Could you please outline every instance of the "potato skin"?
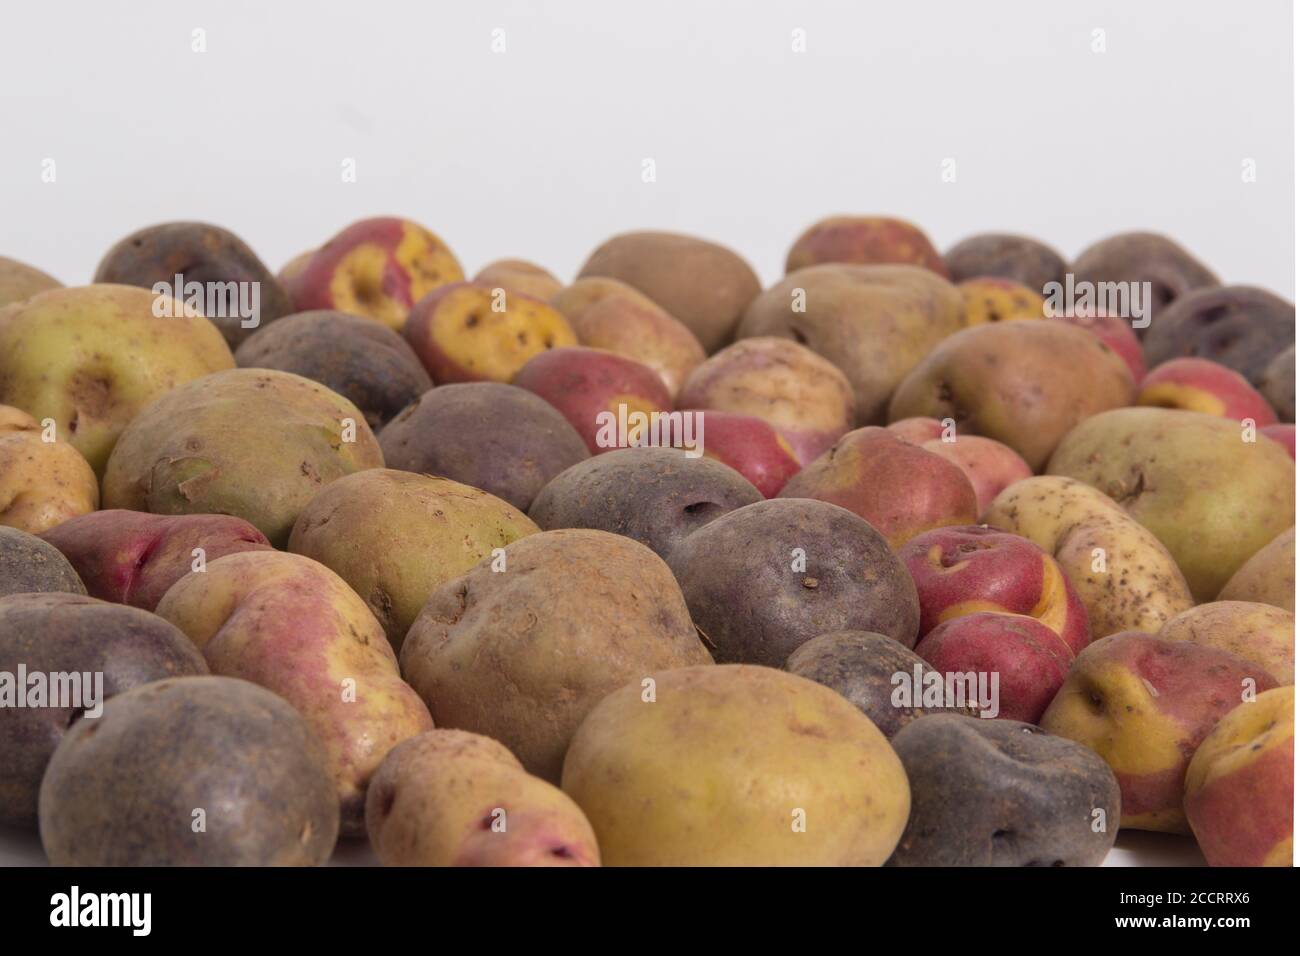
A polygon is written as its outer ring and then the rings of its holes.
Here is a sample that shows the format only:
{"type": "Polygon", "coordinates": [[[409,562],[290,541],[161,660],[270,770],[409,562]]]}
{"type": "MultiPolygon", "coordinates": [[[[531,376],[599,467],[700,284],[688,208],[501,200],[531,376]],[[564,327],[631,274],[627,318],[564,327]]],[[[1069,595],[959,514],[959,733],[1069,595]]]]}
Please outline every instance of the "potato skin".
{"type": "Polygon", "coordinates": [[[1063,283],[1067,266],[1065,261],[1054,249],[1035,239],[1011,234],[984,233],[972,236],[955,244],[945,253],[944,258],[951,281],[958,283],[975,277],[999,277],[1018,282],[1042,294],[1044,287],[1051,282],[1063,283]]]}
{"type": "Polygon", "coordinates": [[[103,485],[103,506],[162,514],[230,513],[253,523],[276,546],[284,546],[298,514],[322,486],[346,474],[383,465],[381,450],[361,412],[351,402],[319,384],[290,373],[257,369],[233,369],[175,388],[142,411],[125,430],[106,470],[103,485]],[[344,441],[347,431],[354,432],[354,441],[344,441]]]}
{"type": "Polygon", "coordinates": [[[319,562],[337,573],[368,604],[397,653],[411,624],[432,592],[443,583],[464,573],[498,548],[540,530],[528,517],[486,492],[453,481],[389,469],[370,469],[339,478],[316,495],[300,514],[289,539],[288,550],[319,562]]]}
{"type": "Polygon", "coordinates": [[[593,528],[627,536],[645,545],[665,560],[681,540],[713,519],[735,509],[764,499],[757,489],[731,468],[707,458],[689,458],[679,449],[651,447],[619,449],[585,460],[559,474],[539,492],[528,514],[542,529],[593,528]]]}
{"type": "Polygon", "coordinates": [[[36,268],[0,255],[0,308],[23,300],[42,292],[62,287],[62,283],[36,268]]]}
{"type": "Polygon", "coordinates": [[[443,385],[423,394],[416,404],[407,407],[379,433],[379,442],[387,467],[447,478],[484,490],[526,511],[544,485],[561,472],[591,456],[582,437],[557,409],[531,391],[502,383],[483,382],[443,385]]]}
{"type": "Polygon", "coordinates": [[[1295,526],[1280,534],[1245,561],[1224,586],[1217,597],[1219,601],[1235,600],[1265,603],[1295,613],[1295,526]]]}
{"type": "Polygon", "coordinates": [[[892,851],[909,815],[909,787],[902,765],[879,730],[853,706],[831,690],[788,673],[764,667],[723,665],[714,667],[688,667],[649,675],[654,695],[649,703],[647,685],[639,679],[608,695],[583,721],[564,760],[563,788],[585,812],[597,835],[606,866],[881,865],[892,851]]]}
{"type": "Polygon", "coordinates": [[[57,548],[40,538],[15,528],[0,525],[0,597],[18,593],[55,592],[85,595],[88,591],[73,566],[57,548]]]}
{"type": "Polygon", "coordinates": [[[721,245],[691,236],[666,232],[641,231],[617,235],[596,248],[579,271],[578,279],[597,276],[617,279],[639,290],[692,331],[707,353],[713,353],[729,341],[740,315],[761,290],[758,278],[748,263],[733,251],[721,245]]]}
{"type": "Polygon", "coordinates": [[[532,534],[505,547],[505,571],[498,572],[486,561],[435,591],[410,630],[401,652],[402,674],[428,705],[438,725],[486,734],[506,744],[529,772],[553,782],[558,780],[566,746],[582,718],[602,697],[623,684],[664,668],[710,663],[710,657],[697,636],[679,589],[662,560],[645,546],[624,537],[597,530],[573,529],[532,534]]]}
{"type": "Polygon", "coordinates": [[[1235,370],[1254,386],[1261,384],[1270,363],[1287,348],[1293,348],[1296,337],[1294,304],[1266,290],[1248,286],[1218,286],[1196,290],[1182,296],[1165,310],[1159,313],[1145,333],[1143,344],[1147,364],[1152,367],[1177,357],[1192,356],[1209,359],[1235,370]]]}
{"type": "Polygon", "coordinates": [[[799,645],[821,634],[841,630],[869,630],[884,634],[910,648],[916,642],[919,617],[918,598],[913,580],[881,534],[856,515],[836,505],[808,499],[774,499],[742,507],[712,521],[683,540],[672,553],[669,563],[680,584],[693,618],[719,662],[782,665],[799,645]]]}
{"type": "Polygon", "coordinates": [[[983,517],[988,525],[1029,539],[1054,557],[1085,605],[1094,638],[1125,631],[1158,632],[1166,622],[1194,605],[1192,595],[1177,563],[1159,539],[1102,492],[1086,484],[1061,476],[1037,476],[1012,484],[998,496],[983,517]],[[1105,570],[1099,570],[1097,548],[1105,559],[1105,570]]]}
{"type": "MultiPolygon", "coordinates": [[[[257,283],[259,299],[259,327],[264,327],[292,311],[288,295],[279,281],[246,243],[229,230],[202,222],[170,222],[144,228],[122,239],[109,250],[99,264],[93,282],[98,283],[129,285],[152,289],[158,282],[174,289],[177,274],[182,276],[182,282],[257,283]]],[[[233,350],[255,330],[243,327],[241,316],[215,316],[210,318],[233,350]]]]}
{"type": "MultiPolygon", "coordinates": [[[[891,738],[911,722],[928,714],[945,712],[946,708],[937,709],[914,702],[896,705],[892,699],[896,686],[893,678],[902,673],[911,680],[918,666],[922,675],[934,672],[933,667],[898,641],[885,635],[864,631],[841,631],[818,636],[800,645],[786,661],[785,670],[834,690],[860,710],[887,738],[891,738]]],[[[975,716],[976,709],[952,708],[954,712],[975,716]]]]}
{"type": "Polygon", "coordinates": [[[320,743],[302,718],[283,699],[248,682],[219,677],[177,677],[138,687],[109,700],[100,719],[75,722],[55,753],[40,789],[40,830],[44,850],[54,866],[287,866],[320,865],[331,855],[338,831],[338,807],[320,743]],[[196,809],[204,810],[204,832],[195,832],[196,809]]]}
{"type": "MultiPolygon", "coordinates": [[[[102,673],[102,689],[105,700],[136,686],[169,677],[207,674],[205,662],[184,635],[166,621],[138,609],[121,607],[81,595],[57,593],[26,593],[0,598],[0,670],[15,676],[20,664],[30,673],[102,673]]],[[[30,827],[36,823],[38,790],[49,759],[80,715],[76,707],[0,707],[0,822],[30,827]]],[[[101,718],[82,717],[82,722],[97,723],[101,718]]],[[[83,685],[83,695],[95,689],[83,685]]]]}
{"type": "Polygon", "coordinates": [[[786,263],[786,273],[824,263],[869,264],[902,264],[926,268],[947,279],[947,271],[944,262],[924,232],[912,223],[897,218],[847,215],[828,217],[813,224],[801,234],[788,252],[786,263]]]}
{"type": "Polygon", "coordinates": [[[528,295],[543,301],[549,300],[563,288],[559,280],[545,268],[529,261],[517,259],[499,259],[486,264],[471,280],[478,284],[503,288],[507,291],[528,295]]]}
{"type": "Polygon", "coordinates": [[[1169,621],[1157,635],[1166,640],[1183,640],[1232,653],[1265,669],[1280,687],[1293,684],[1295,671],[1295,619],[1292,613],[1269,605],[1242,601],[1214,601],[1188,609],[1169,621]]]}
{"type": "Polygon", "coordinates": [[[293,314],[251,335],[235,351],[236,364],[245,368],[266,368],[293,373],[317,382],[349,400],[362,411],[369,425],[377,430],[434,386],[411,347],[398,333],[373,320],[334,311],[323,310],[293,314]]]}
{"type": "Polygon", "coordinates": [[[1296,382],[1295,347],[1291,345],[1269,362],[1262,374],[1258,383],[1259,390],[1271,404],[1283,422],[1295,422],[1295,386],[1296,382]]]}
{"type": "Polygon", "coordinates": [[[392,749],[374,776],[367,797],[367,826],[372,846],[384,866],[598,866],[601,857],[590,825],[575,803],[555,786],[528,774],[507,748],[487,737],[457,730],[434,730],[406,740],[392,749]]]}
{"type": "Polygon", "coordinates": [[[330,569],[302,556],[271,551],[253,551],[228,555],[209,563],[205,573],[187,575],[170,588],[158,605],[157,614],[182,629],[202,652],[213,674],[246,679],[277,693],[294,706],[321,740],[339,801],[343,835],[363,834],[365,789],[374,770],[395,743],[433,727],[428,712],[412,689],[400,679],[395,656],[379,625],[364,602],[330,569]]]}
{"type": "MultiPolygon", "coordinates": [[[[1152,327],[1158,322],[1162,311],[1181,298],[1203,287],[1219,285],[1217,277],[1186,250],[1168,237],[1150,232],[1127,232],[1113,235],[1100,240],[1083,250],[1068,269],[1074,274],[1076,285],[1083,282],[1098,284],[1108,282],[1152,282],[1152,327]]],[[[1138,329],[1139,335],[1143,337],[1150,329],[1138,329]]]]}
{"type": "Polygon", "coordinates": [[[41,425],[20,409],[0,405],[0,525],[38,534],[67,520],[95,510],[99,501],[98,481],[94,472],[76,448],[64,441],[45,442],[41,425]]]}
{"type": "Polygon", "coordinates": [[[1119,786],[1107,763],[1086,747],[1047,733],[1029,723],[948,715],[923,716],[902,729],[891,742],[907,772],[912,794],[911,818],[888,865],[897,866],[1099,866],[1116,840],[1121,810],[1119,786]]]}

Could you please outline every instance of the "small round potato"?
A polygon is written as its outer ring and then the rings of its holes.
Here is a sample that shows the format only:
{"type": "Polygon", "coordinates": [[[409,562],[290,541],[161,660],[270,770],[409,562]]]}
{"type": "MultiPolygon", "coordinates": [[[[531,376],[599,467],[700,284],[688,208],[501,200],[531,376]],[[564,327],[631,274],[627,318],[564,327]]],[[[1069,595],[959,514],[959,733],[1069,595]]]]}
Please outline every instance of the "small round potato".
{"type": "Polygon", "coordinates": [[[45,431],[37,421],[18,409],[0,405],[0,526],[9,526],[34,534],[39,534],[70,519],[94,511],[99,503],[99,488],[95,473],[75,447],[64,441],[45,441],[45,431]]]}

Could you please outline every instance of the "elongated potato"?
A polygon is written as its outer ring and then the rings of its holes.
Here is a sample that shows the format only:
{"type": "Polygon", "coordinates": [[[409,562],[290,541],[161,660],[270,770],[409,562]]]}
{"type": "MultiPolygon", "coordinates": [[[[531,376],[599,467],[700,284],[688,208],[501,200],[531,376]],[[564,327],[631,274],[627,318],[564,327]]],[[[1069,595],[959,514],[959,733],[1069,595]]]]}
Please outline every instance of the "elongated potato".
{"type": "Polygon", "coordinates": [[[1159,540],[1104,493],[1073,479],[1056,476],[1026,478],[1008,487],[996,498],[983,518],[988,525],[1028,538],[1053,555],[1086,606],[1094,639],[1130,629],[1156,634],[1166,622],[1195,603],[1177,563],[1159,540]]]}

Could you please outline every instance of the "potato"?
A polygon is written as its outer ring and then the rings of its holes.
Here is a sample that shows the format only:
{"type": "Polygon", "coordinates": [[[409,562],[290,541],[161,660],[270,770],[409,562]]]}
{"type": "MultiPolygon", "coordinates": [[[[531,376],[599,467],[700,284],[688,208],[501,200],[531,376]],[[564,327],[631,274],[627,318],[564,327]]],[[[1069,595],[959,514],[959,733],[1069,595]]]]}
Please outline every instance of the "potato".
{"type": "Polygon", "coordinates": [[[1093,751],[1028,724],[1009,720],[979,720],[956,715],[935,715],[912,722],[891,741],[909,777],[912,796],[911,818],[888,865],[898,866],[1099,866],[1116,840],[1120,811],[1120,789],[1110,768],[1093,751]]]}
{"type": "Polygon", "coordinates": [[[72,519],[48,531],[41,537],[59,550],[71,563],[93,597],[153,611],[166,591],[179,579],[206,566],[206,562],[242,551],[271,550],[267,538],[250,523],[232,516],[211,514],[164,516],[124,510],[110,509],[72,519]]]}
{"type": "Polygon", "coordinates": [[[205,573],[186,575],[168,590],[158,605],[156,614],[180,627],[202,652],[213,674],[248,679],[280,695],[299,711],[324,745],[327,766],[339,799],[342,835],[363,834],[365,790],[371,775],[395,743],[433,728],[428,711],[410,687],[400,679],[395,655],[370,610],[342,579],[321,564],[301,556],[270,551],[252,551],[228,555],[209,563],[205,573]]]}
{"type": "Polygon", "coordinates": [[[581,723],[564,761],[563,788],[583,810],[596,832],[606,866],[880,865],[889,857],[908,819],[909,785],[899,760],[871,721],[836,693],[809,680],[771,668],[730,665],[669,670],[629,683],[603,699],[581,723]]]}
{"type": "Polygon", "coordinates": [[[694,422],[696,447],[702,447],[704,457],[717,461],[736,471],[755,487],[765,499],[775,497],[789,480],[801,470],[801,464],[794,448],[771,423],[755,416],[707,410],[684,412],[694,422]]]}
{"type": "Polygon", "coordinates": [[[1130,232],[1110,236],[1093,244],[1080,253],[1068,271],[1073,274],[1076,287],[1086,282],[1096,287],[1104,283],[1151,282],[1151,319],[1153,323],[1159,320],[1160,313],[1177,300],[1203,287],[1219,285],[1217,277],[1177,243],[1162,235],[1146,232],[1130,232]]]}
{"type": "Polygon", "coordinates": [[[527,773],[508,749],[490,738],[457,730],[433,730],[396,745],[375,774],[367,798],[367,828],[377,856],[385,866],[599,866],[600,856],[594,833],[578,806],[557,787],[527,773]]]}
{"type": "Polygon", "coordinates": [[[682,539],[707,523],[736,508],[762,500],[762,494],[736,472],[718,462],[703,458],[690,458],[678,449],[645,447],[618,450],[586,460],[561,473],[540,491],[528,514],[542,529],[593,528],[631,537],[665,559],[682,539]]]}
{"type": "Polygon", "coordinates": [[[577,336],[563,315],[539,299],[484,284],[456,282],[436,290],[414,304],[402,332],[436,384],[476,381],[509,382],[531,358],[550,349],[577,345],[577,336]]]}
{"type": "Polygon", "coordinates": [[[1056,322],[990,324],[969,328],[945,340],[910,372],[894,394],[888,409],[891,422],[917,416],[954,419],[960,432],[990,437],[1014,449],[1032,469],[1040,470],[1059,441],[1078,423],[1103,411],[1129,404],[1134,394],[1134,382],[1123,360],[1097,337],[1082,329],[1056,322]]]}
{"type": "Polygon", "coordinates": [[[919,615],[915,585],[883,536],[858,516],[836,505],[814,500],[784,498],[747,505],[713,520],[683,540],[668,559],[696,624],[719,662],[764,664],[780,667],[800,644],[818,635],[841,630],[864,630],[884,634],[910,648],[915,642],[919,615]]]}
{"type": "Polygon", "coordinates": [[[19,302],[40,293],[61,287],[62,283],[38,269],[12,259],[0,256],[0,308],[15,302],[19,302]]]}
{"type": "Polygon", "coordinates": [[[189,314],[181,304],[139,288],[95,285],[50,291],[0,310],[0,403],[17,406],[39,420],[54,419],[57,437],[67,440],[100,476],[120,432],[146,405],[182,383],[234,366],[233,356],[217,328],[204,317],[189,314]],[[174,315],[155,316],[155,302],[163,311],[174,310],[174,315]]]}
{"type": "Polygon", "coordinates": [[[999,277],[1013,280],[1041,293],[1045,286],[1053,282],[1064,283],[1067,267],[1063,258],[1052,248],[1032,238],[1006,234],[986,233],[972,236],[954,245],[944,255],[945,264],[952,281],[958,283],[968,279],[984,276],[999,277]]]}
{"type": "Polygon", "coordinates": [[[373,429],[380,428],[434,385],[409,344],[397,333],[372,320],[333,311],[315,311],[294,314],[252,335],[236,351],[235,358],[239,367],[272,369],[293,373],[320,383],[358,406],[373,429]]]}
{"type": "Polygon", "coordinates": [[[281,698],[248,682],[219,677],[180,677],[137,687],[108,701],[102,718],[75,722],[52,759],[40,790],[40,840],[54,866],[321,865],[331,856],[338,832],[338,807],[320,744],[305,721],[281,698]]]}
{"type": "Polygon", "coordinates": [[[630,680],[638,680],[657,670],[711,662],[696,634],[680,591],[662,560],[640,543],[598,530],[554,530],[528,536],[507,546],[500,562],[484,562],[435,591],[409,631],[401,653],[402,673],[429,706],[438,725],[486,734],[508,746],[530,773],[557,782],[565,750],[581,719],[603,696],[630,680]]]}
{"type": "Polygon", "coordinates": [[[379,621],[395,651],[399,652],[406,633],[430,594],[443,583],[462,574],[496,550],[539,529],[528,517],[486,492],[450,480],[388,469],[371,469],[343,477],[320,491],[299,514],[287,547],[332,569],[361,596],[379,621]]]}
{"type": "Polygon", "coordinates": [[[140,229],[115,244],[100,261],[93,281],[98,284],[118,284],[153,289],[158,283],[174,289],[179,280],[185,299],[191,294],[183,286],[192,283],[202,284],[221,296],[225,313],[208,316],[233,350],[259,327],[264,327],[294,310],[284,287],[244,241],[227,229],[200,222],[169,222],[140,229]],[[246,315],[240,311],[244,305],[251,306],[246,315]]]}
{"type": "Polygon", "coordinates": [[[978,517],[977,500],[973,486],[958,466],[901,438],[886,429],[872,426],[850,432],[786,483],[780,493],[780,498],[812,498],[839,505],[859,515],[884,536],[895,550],[920,533],[941,526],[974,524],[978,517]]]}
{"type": "Polygon", "coordinates": [[[1257,383],[1260,390],[1273,406],[1282,422],[1295,422],[1295,387],[1296,381],[1295,350],[1294,343],[1269,361],[1257,383]]]}
{"type": "Polygon", "coordinates": [[[1048,316],[1050,320],[1078,326],[1096,335],[1123,359],[1133,377],[1135,383],[1142,381],[1148,370],[1141,341],[1134,330],[1132,320],[1113,315],[1099,314],[1095,308],[1091,310],[1071,310],[1072,314],[1054,312],[1048,316]]]}
{"type": "Polygon", "coordinates": [[[1237,371],[1253,385],[1260,385],[1271,362],[1284,350],[1295,347],[1295,305],[1264,289],[1247,286],[1225,286],[1200,289],[1182,297],[1156,318],[1144,336],[1144,352],[1148,364],[1153,366],[1178,357],[1193,356],[1211,360],[1237,371]]]}
{"type": "Polygon", "coordinates": [[[546,269],[528,261],[517,259],[498,259],[484,266],[472,279],[473,283],[503,288],[507,291],[531,296],[543,301],[549,300],[563,288],[562,283],[546,269]]]}
{"type": "Polygon", "coordinates": [[[1294,684],[1295,666],[1295,619],[1292,613],[1269,605],[1240,601],[1217,601],[1191,608],[1167,622],[1157,636],[1167,640],[1182,640],[1230,652],[1265,669],[1279,686],[1294,684]]]}
{"type": "Polygon", "coordinates": [[[391,217],[375,217],[354,222],[324,244],[285,279],[295,311],[334,310],[365,317],[400,331],[414,305],[439,287],[462,280],[465,275],[454,254],[438,236],[414,221],[391,217]]]}
{"type": "Polygon", "coordinates": [[[20,409],[0,405],[0,525],[38,534],[69,519],[95,510],[99,501],[99,488],[95,473],[76,448],[64,441],[47,441],[41,425],[20,409]]]}
{"type": "Polygon", "coordinates": [[[1155,408],[1131,408],[1109,411],[1086,420],[1061,441],[1048,465],[1047,472],[1078,479],[1102,490],[1157,536],[1173,555],[1197,601],[1211,600],[1246,559],[1295,521],[1295,464],[1280,444],[1266,438],[1248,442],[1239,423],[1195,412],[1155,408]]]}
{"type": "Polygon", "coordinates": [[[642,293],[619,280],[597,277],[579,279],[571,286],[556,293],[549,301],[566,316],[583,346],[608,350],[639,362],[655,371],[663,380],[670,394],[676,396],[690,373],[705,360],[705,352],[692,331],[642,293]]]}
{"type": "Polygon", "coordinates": [[[1183,357],[1169,360],[1152,369],[1141,381],[1134,405],[1173,408],[1202,412],[1242,422],[1248,419],[1259,426],[1277,425],[1277,417],[1270,403],[1240,375],[1227,367],[1206,359],[1183,357]]]}
{"type": "MultiPolygon", "coordinates": [[[[933,680],[934,668],[895,639],[881,634],[863,631],[840,631],[818,636],[800,645],[786,661],[785,670],[834,690],[865,714],[886,737],[891,738],[914,720],[931,713],[941,713],[949,709],[943,699],[927,705],[924,695],[927,680],[933,680]]],[[[951,709],[969,715],[978,714],[978,705],[965,704],[951,709]]]]}
{"type": "Polygon", "coordinates": [[[104,474],[103,506],[162,514],[231,514],[253,523],[275,546],[284,546],[298,514],[322,486],[348,473],[384,465],[379,447],[361,412],[352,403],[323,386],[293,374],[271,370],[235,369],[188,383],[159,398],[138,415],[124,431],[104,474]]]}
{"type": "Polygon", "coordinates": [[[993,439],[972,435],[954,435],[951,440],[936,438],[919,443],[922,449],[946,459],[959,467],[970,482],[976,494],[977,514],[983,515],[998,495],[1006,488],[1018,481],[1031,477],[1033,473],[1022,457],[1009,447],[993,439]]]}
{"type": "Polygon", "coordinates": [[[1001,493],[984,515],[984,521],[993,527],[1027,538],[1052,555],[1086,607],[1093,637],[1102,637],[1123,631],[1158,632],[1165,623],[1194,604],[1180,568],[1160,540],[1103,493],[1074,479],[1041,475],[1013,484],[1001,493]]]}
{"type": "Polygon", "coordinates": [[[525,511],[543,486],[558,474],[590,456],[584,440],[557,409],[527,390],[499,383],[480,382],[440,386],[422,395],[416,404],[409,406],[378,434],[385,464],[391,468],[448,478],[481,489],[525,511]]]}
{"type": "Polygon", "coordinates": [[[1217,597],[1219,601],[1236,600],[1257,602],[1271,605],[1293,613],[1295,605],[1295,526],[1280,534],[1245,561],[1224,586],[1217,597]]]}
{"type": "Polygon", "coordinates": [[[807,464],[825,451],[854,425],[854,392],[847,378],[834,364],[796,342],[778,337],[745,338],[719,351],[691,373],[677,400],[679,409],[705,409],[756,416],[770,422],[794,448],[801,464],[807,464]]]}
{"type": "Polygon", "coordinates": [[[12,594],[39,592],[62,592],[82,595],[86,594],[86,587],[71,564],[54,546],[33,535],[15,528],[0,525],[0,598],[12,594]]]}
{"type": "Polygon", "coordinates": [[[1294,686],[1265,691],[1255,701],[1242,703],[1222,718],[1197,749],[1186,773],[1184,805],[1189,824],[1208,863],[1213,866],[1292,866],[1293,855],[1294,747],[1294,686]]]}
{"type": "Polygon", "coordinates": [[[928,269],[947,279],[946,266],[926,235],[915,225],[900,219],[885,217],[851,216],[834,216],[822,220],[809,227],[796,241],[787,255],[786,273],[825,263],[839,263],[863,265],[882,264],[912,265],[928,269]]]}
{"type": "Polygon", "coordinates": [[[1275,682],[1262,667],[1222,650],[1185,641],[1170,641],[1145,633],[1125,632],[1095,641],[1075,659],[1065,683],[1039,722],[1046,732],[1072,739],[1094,750],[1112,767],[1121,788],[1122,827],[1175,833],[1188,831],[1183,809],[1183,782],[1190,756],[1216,723],[1249,695],[1274,688],[1275,682]]]}
{"type": "Polygon", "coordinates": [[[975,277],[961,282],[956,286],[963,298],[965,324],[969,326],[1000,322],[1043,319],[1047,314],[1047,306],[1042,296],[1034,289],[1009,279],[993,277],[975,277]]]}
{"type": "Polygon", "coordinates": [[[793,339],[835,364],[844,374],[855,392],[857,424],[882,424],[891,394],[911,369],[942,340],[963,327],[962,299],[956,288],[928,270],[912,266],[853,266],[827,263],[795,272],[753,300],[736,330],[737,339],[771,336],[793,339]]]}
{"type": "Polygon", "coordinates": [[[726,247],[691,236],[665,232],[640,231],[622,234],[607,240],[590,255],[577,278],[602,277],[617,279],[637,289],[690,329],[708,354],[727,344],[742,312],[761,290],[759,280],[747,262],[726,247]]]}
{"type": "Polygon", "coordinates": [[[99,726],[104,700],[136,686],[169,677],[207,673],[203,659],[180,631],[152,614],[69,593],[26,593],[0,598],[0,823],[35,826],[40,782],[57,744],[77,721],[99,726]]]}

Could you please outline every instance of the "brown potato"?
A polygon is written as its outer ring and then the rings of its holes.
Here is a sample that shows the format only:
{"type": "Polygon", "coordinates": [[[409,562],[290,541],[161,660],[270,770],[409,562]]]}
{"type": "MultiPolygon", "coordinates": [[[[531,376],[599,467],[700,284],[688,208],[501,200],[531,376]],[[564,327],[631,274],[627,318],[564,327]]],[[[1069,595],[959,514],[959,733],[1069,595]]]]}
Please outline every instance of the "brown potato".
{"type": "Polygon", "coordinates": [[[545,301],[550,299],[564,287],[555,276],[539,265],[521,259],[498,259],[484,266],[472,279],[474,283],[503,288],[507,291],[527,295],[545,301]]]}
{"type": "Polygon", "coordinates": [[[1224,586],[1217,597],[1219,601],[1238,600],[1264,603],[1294,613],[1295,601],[1295,526],[1280,534],[1245,561],[1224,586]]]}
{"type": "Polygon", "coordinates": [[[1240,601],[1215,601],[1186,610],[1171,620],[1161,630],[1157,636],[1167,640],[1182,640],[1226,651],[1262,667],[1282,686],[1293,684],[1295,667],[1295,621],[1293,613],[1265,604],[1240,601]]]}
{"type": "Polygon", "coordinates": [[[1065,261],[1054,249],[1032,238],[1006,234],[986,233],[972,236],[956,244],[948,250],[944,257],[951,280],[955,283],[982,276],[1006,278],[1020,283],[1042,294],[1044,287],[1053,282],[1064,283],[1067,266],[1065,261]]]}
{"type": "Polygon", "coordinates": [[[38,269],[12,259],[0,256],[0,308],[15,302],[21,301],[39,293],[60,287],[62,283],[38,269]]]}
{"type": "Polygon", "coordinates": [[[864,216],[833,216],[813,224],[796,241],[788,253],[786,264],[787,274],[811,266],[827,263],[838,263],[864,265],[883,264],[911,265],[926,268],[947,279],[946,266],[927,236],[912,223],[897,218],[864,216]]]}

